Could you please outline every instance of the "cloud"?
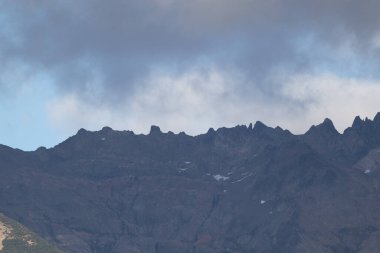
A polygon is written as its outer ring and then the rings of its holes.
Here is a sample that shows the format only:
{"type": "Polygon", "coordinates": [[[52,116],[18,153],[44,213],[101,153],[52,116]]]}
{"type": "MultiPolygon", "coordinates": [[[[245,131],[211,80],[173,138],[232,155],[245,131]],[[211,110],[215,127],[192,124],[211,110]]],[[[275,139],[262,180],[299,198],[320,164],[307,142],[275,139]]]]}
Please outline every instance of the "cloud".
{"type": "Polygon", "coordinates": [[[71,133],[80,127],[84,127],[95,130],[107,125],[117,129],[131,129],[139,133],[147,133],[151,125],[158,125],[165,131],[172,131],[176,132],[185,131],[189,134],[196,135],[207,131],[209,127],[234,126],[236,122],[249,123],[253,118],[262,117],[271,110],[275,104],[268,106],[264,103],[261,92],[257,90],[255,97],[250,96],[245,98],[241,97],[236,86],[239,86],[239,75],[228,75],[216,69],[194,69],[190,72],[174,76],[160,72],[154,73],[146,79],[144,85],[139,88],[131,99],[126,100],[117,107],[113,106],[96,106],[83,100],[75,94],[65,95],[52,101],[49,105],[49,116],[59,129],[67,133],[71,133]]]}
{"type": "Polygon", "coordinates": [[[233,84],[228,83],[227,77],[215,70],[208,70],[196,69],[188,73],[173,76],[160,72],[155,73],[145,79],[144,84],[137,89],[133,97],[120,103],[118,107],[104,105],[96,106],[75,94],[64,95],[52,101],[49,106],[49,114],[57,126],[61,126],[61,130],[71,132],[80,127],[86,127],[90,129],[98,129],[105,125],[109,125],[117,129],[132,129],[140,133],[147,133],[151,124],[157,124],[167,131],[171,130],[177,132],[185,130],[189,133],[196,134],[205,131],[212,125],[218,125],[222,123],[233,124],[232,120],[226,123],[225,119],[239,115],[235,110],[239,108],[233,103],[239,100],[234,93],[233,84]],[[219,112],[225,111],[224,118],[219,112]]]}
{"type": "Polygon", "coordinates": [[[1,5],[0,52],[4,64],[15,61],[21,62],[35,72],[48,72],[63,91],[81,93],[90,88],[95,78],[98,82],[96,87],[103,87],[102,96],[112,101],[121,94],[133,94],[136,87],[143,85],[143,79],[153,71],[164,68],[183,73],[195,66],[204,65],[215,65],[219,68],[237,68],[250,78],[256,80],[245,85],[269,85],[264,82],[273,69],[282,68],[290,72],[311,71],[320,65],[339,64],[349,67],[352,62],[334,60],[336,50],[348,45],[350,52],[355,52],[357,58],[364,57],[376,64],[378,57],[367,57],[374,54],[378,56],[378,50],[373,46],[378,34],[380,21],[377,13],[380,3],[368,0],[359,2],[339,0],[328,1],[274,0],[267,1],[251,0],[201,0],[189,1],[179,0],[103,1],[99,0],[89,1],[4,0],[1,5]],[[316,58],[315,51],[319,53],[316,58]]]}
{"type": "Polygon", "coordinates": [[[104,125],[110,125],[120,129],[131,129],[146,132],[150,124],[158,124],[168,130],[186,130],[191,133],[201,132],[212,126],[232,125],[261,119],[271,125],[279,124],[298,132],[303,132],[308,124],[318,122],[324,113],[337,120],[340,128],[347,125],[347,120],[356,114],[364,115],[372,112],[377,104],[375,100],[379,76],[379,45],[380,17],[377,12],[380,8],[380,1],[327,0],[315,1],[289,0],[141,0],[137,1],[103,0],[84,1],[64,0],[51,1],[45,0],[2,0],[0,5],[0,87],[2,92],[10,87],[16,89],[33,75],[41,75],[57,88],[57,97],[50,102],[50,117],[57,127],[67,131],[74,131],[79,127],[98,128],[104,125]],[[349,112],[343,110],[344,100],[353,95],[357,100],[349,112]],[[368,97],[366,106],[358,102],[368,97]],[[333,91],[338,95],[333,97],[328,94],[333,91]]]}
{"type": "MultiPolygon", "coordinates": [[[[285,96],[302,105],[302,114],[300,120],[304,122],[304,128],[308,125],[315,124],[322,121],[326,117],[333,119],[335,125],[341,132],[346,128],[351,125],[355,116],[361,116],[362,118],[375,116],[380,107],[379,93],[380,95],[380,81],[368,79],[344,78],[330,74],[324,74],[319,76],[307,75],[298,75],[288,78],[280,91],[285,96]]],[[[302,125],[302,122],[293,122],[296,126],[302,125]]]]}
{"type": "Polygon", "coordinates": [[[234,85],[238,86],[239,76],[227,76],[217,70],[201,70],[197,69],[189,73],[174,77],[159,73],[146,79],[146,84],[139,89],[131,100],[127,100],[117,108],[104,106],[98,107],[88,103],[76,95],[65,95],[51,102],[49,106],[49,116],[59,129],[69,135],[81,127],[93,130],[97,130],[106,125],[122,130],[127,129],[133,130],[137,133],[148,133],[151,124],[159,125],[165,131],[172,131],[176,132],[185,131],[189,134],[195,135],[205,133],[209,127],[235,126],[237,122],[241,124],[247,124],[258,119],[273,127],[278,125],[297,134],[305,133],[312,124],[318,124],[328,117],[333,120],[337,128],[341,131],[350,126],[354,117],[358,115],[363,117],[375,115],[380,105],[378,97],[380,93],[380,85],[379,81],[345,78],[330,74],[312,75],[296,75],[289,77],[284,77],[276,95],[282,99],[267,104],[266,94],[258,89],[254,92],[255,96],[243,97],[236,93],[234,85]]]}

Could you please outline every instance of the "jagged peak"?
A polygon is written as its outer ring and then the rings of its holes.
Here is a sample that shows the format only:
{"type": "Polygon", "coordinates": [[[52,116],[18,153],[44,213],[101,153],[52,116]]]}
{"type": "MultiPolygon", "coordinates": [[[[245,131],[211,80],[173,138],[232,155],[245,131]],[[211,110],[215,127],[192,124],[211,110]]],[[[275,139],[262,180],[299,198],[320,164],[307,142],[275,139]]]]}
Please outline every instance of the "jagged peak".
{"type": "Polygon", "coordinates": [[[102,128],[101,131],[104,132],[110,132],[114,130],[110,127],[106,126],[102,128]]]}
{"type": "Polygon", "coordinates": [[[209,129],[206,134],[208,135],[212,135],[216,133],[217,132],[213,129],[215,128],[209,128],[209,129]]]}
{"type": "Polygon", "coordinates": [[[375,116],[373,120],[375,123],[380,123],[380,112],[378,112],[375,116]]]}
{"type": "Polygon", "coordinates": [[[261,130],[267,128],[267,126],[263,123],[260,121],[256,121],[255,126],[254,124],[253,130],[261,130]]]}
{"type": "Polygon", "coordinates": [[[157,125],[152,125],[150,129],[150,133],[149,133],[150,135],[155,134],[160,134],[162,133],[160,127],[156,126],[157,125]]]}
{"type": "Polygon", "coordinates": [[[344,133],[357,132],[365,132],[370,130],[371,131],[378,128],[380,124],[380,112],[378,112],[375,116],[373,120],[372,120],[367,117],[366,116],[363,120],[360,116],[356,116],[352,124],[352,126],[344,130],[344,133]]]}
{"type": "Polygon", "coordinates": [[[363,123],[363,120],[359,117],[361,116],[356,116],[353,122],[352,127],[354,128],[358,128],[362,127],[363,123]]]}
{"type": "Polygon", "coordinates": [[[275,129],[277,131],[282,131],[280,132],[284,131],[280,126],[276,126],[275,129]]]}
{"type": "Polygon", "coordinates": [[[326,117],[322,123],[322,125],[332,127],[334,127],[335,130],[334,124],[333,123],[331,119],[327,118],[326,117]]]}
{"type": "Polygon", "coordinates": [[[178,133],[178,136],[189,136],[183,131],[182,131],[178,133]]]}
{"type": "Polygon", "coordinates": [[[80,128],[77,133],[77,135],[79,135],[84,134],[88,132],[89,131],[83,128],[80,128]]]}
{"type": "Polygon", "coordinates": [[[306,135],[312,134],[313,133],[317,131],[326,133],[339,135],[339,133],[336,129],[331,119],[327,118],[325,118],[323,122],[320,124],[315,126],[314,124],[306,133],[306,135]]]}
{"type": "MultiPolygon", "coordinates": [[[[210,128],[207,133],[194,136],[182,132],[174,135],[179,136],[190,136],[188,137],[207,136],[213,138],[219,134],[231,133],[236,134],[252,134],[256,136],[261,136],[263,135],[276,137],[285,135],[294,135],[288,130],[286,130],[278,126],[278,127],[273,128],[266,125],[260,121],[255,122],[257,123],[246,125],[240,125],[230,128],[223,127],[216,130],[214,128],[210,128]]],[[[373,120],[367,119],[369,118],[363,120],[360,116],[356,116],[351,127],[347,128],[342,135],[349,133],[364,133],[370,131],[380,131],[380,112],[376,114],[373,120]]],[[[336,129],[331,119],[325,118],[322,123],[313,126],[303,135],[309,135],[311,134],[315,137],[323,136],[327,138],[341,135],[336,129]]],[[[82,140],[85,138],[93,136],[98,137],[95,133],[102,132],[112,132],[118,133],[118,131],[106,126],[99,131],[92,132],[83,128],[79,129],[76,135],[64,141],[66,143],[75,140],[82,140]],[[93,132],[96,135],[92,135],[93,132]]],[[[153,135],[164,134],[158,126],[152,125],[150,129],[149,135],[153,135]]],[[[135,134],[131,131],[121,131],[124,133],[135,134]]],[[[170,132],[167,134],[173,136],[173,133],[170,132]]]]}

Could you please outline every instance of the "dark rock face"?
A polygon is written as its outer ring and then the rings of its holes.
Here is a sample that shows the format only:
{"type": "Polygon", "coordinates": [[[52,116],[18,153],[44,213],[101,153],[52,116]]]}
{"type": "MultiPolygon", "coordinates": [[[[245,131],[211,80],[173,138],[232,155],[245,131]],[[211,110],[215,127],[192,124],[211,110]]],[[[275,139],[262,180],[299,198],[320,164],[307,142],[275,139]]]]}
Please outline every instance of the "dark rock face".
{"type": "Polygon", "coordinates": [[[92,252],[97,253],[170,253],[251,252],[270,253],[305,252],[316,253],[357,252],[363,253],[376,252],[380,245],[380,115],[372,121],[356,118],[351,128],[339,135],[330,119],[326,119],[322,124],[313,127],[304,135],[294,135],[278,127],[274,129],[259,122],[254,125],[229,128],[211,129],[205,134],[194,137],[185,134],[163,133],[154,125],[149,135],[137,135],[129,131],[115,131],[107,127],[95,133],[82,129],[74,136],[51,149],[40,148],[34,152],[25,152],[0,145],[0,211],[22,223],[67,252],[78,253],[92,252]]]}

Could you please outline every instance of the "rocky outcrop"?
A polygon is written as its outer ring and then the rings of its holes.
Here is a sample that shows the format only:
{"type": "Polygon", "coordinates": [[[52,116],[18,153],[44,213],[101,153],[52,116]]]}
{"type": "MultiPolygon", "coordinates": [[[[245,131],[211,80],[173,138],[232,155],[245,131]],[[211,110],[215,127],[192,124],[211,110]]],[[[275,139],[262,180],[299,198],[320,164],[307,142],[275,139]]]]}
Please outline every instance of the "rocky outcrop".
{"type": "Polygon", "coordinates": [[[49,245],[46,241],[42,239],[33,232],[26,228],[22,225],[11,219],[7,217],[0,213],[0,252],[9,253],[27,253],[31,252],[36,253],[63,253],[63,252],[49,245]]]}

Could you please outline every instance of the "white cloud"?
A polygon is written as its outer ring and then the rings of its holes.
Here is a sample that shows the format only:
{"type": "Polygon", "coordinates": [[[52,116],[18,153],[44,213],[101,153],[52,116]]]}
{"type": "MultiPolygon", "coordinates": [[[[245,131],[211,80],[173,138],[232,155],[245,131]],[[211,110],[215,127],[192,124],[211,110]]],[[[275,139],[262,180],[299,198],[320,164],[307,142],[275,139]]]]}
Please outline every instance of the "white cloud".
{"type": "Polygon", "coordinates": [[[206,132],[209,127],[233,126],[239,124],[245,124],[259,120],[271,126],[279,125],[296,133],[303,133],[313,124],[317,124],[327,117],[331,118],[337,127],[341,131],[350,125],[355,115],[366,116],[372,116],[380,109],[380,83],[369,80],[342,78],[331,74],[315,75],[297,75],[277,80],[283,83],[276,92],[279,99],[269,99],[258,88],[248,96],[242,96],[238,88],[242,81],[237,74],[226,74],[214,69],[206,71],[197,69],[181,75],[176,76],[159,73],[154,74],[146,79],[146,84],[141,86],[136,93],[118,107],[104,105],[100,103],[92,104],[76,95],[66,95],[50,102],[49,113],[51,119],[56,127],[67,134],[73,133],[82,127],[92,130],[96,130],[107,125],[120,130],[132,130],[138,133],[147,133],[151,125],[159,125],[164,131],[185,132],[193,135],[206,132]]]}
{"type": "Polygon", "coordinates": [[[172,131],[176,132],[185,131],[190,134],[197,134],[206,132],[209,127],[234,126],[238,123],[248,123],[255,119],[262,118],[271,111],[271,105],[267,105],[261,102],[261,93],[257,91],[255,100],[253,96],[242,98],[238,93],[239,76],[226,75],[216,70],[194,70],[178,76],[172,76],[161,73],[152,74],[146,81],[146,85],[142,85],[128,100],[116,107],[96,104],[92,104],[74,94],[65,95],[50,102],[48,111],[51,119],[55,126],[65,133],[71,133],[82,127],[89,129],[98,129],[106,125],[110,126],[116,129],[129,129],[138,132],[148,132],[151,124],[159,125],[165,131],[172,131]]]}
{"type": "Polygon", "coordinates": [[[372,48],[375,49],[379,49],[380,47],[380,32],[377,32],[372,38],[371,45],[372,43],[372,48]]]}
{"type": "Polygon", "coordinates": [[[80,128],[85,128],[94,130],[106,125],[113,121],[113,114],[105,108],[101,108],[84,102],[80,97],[74,94],[70,94],[55,99],[49,102],[47,110],[49,117],[55,128],[65,134],[71,134],[80,128]]]}
{"type": "Polygon", "coordinates": [[[299,120],[292,123],[284,121],[284,125],[288,125],[293,129],[304,129],[309,125],[320,122],[327,117],[331,118],[338,130],[342,131],[349,126],[350,126],[355,116],[367,117],[373,117],[380,109],[380,82],[371,80],[339,77],[332,74],[325,74],[321,75],[297,75],[286,80],[280,92],[287,97],[302,104],[304,110],[299,120]]]}

